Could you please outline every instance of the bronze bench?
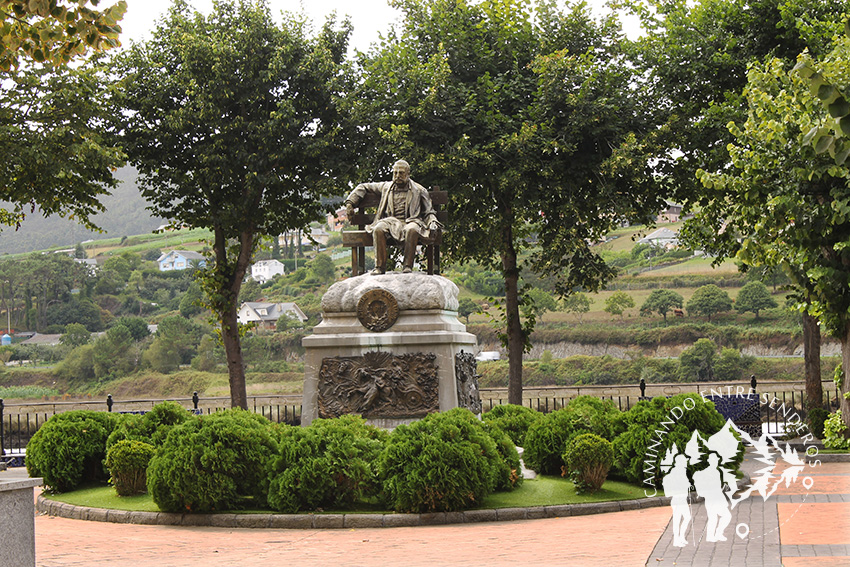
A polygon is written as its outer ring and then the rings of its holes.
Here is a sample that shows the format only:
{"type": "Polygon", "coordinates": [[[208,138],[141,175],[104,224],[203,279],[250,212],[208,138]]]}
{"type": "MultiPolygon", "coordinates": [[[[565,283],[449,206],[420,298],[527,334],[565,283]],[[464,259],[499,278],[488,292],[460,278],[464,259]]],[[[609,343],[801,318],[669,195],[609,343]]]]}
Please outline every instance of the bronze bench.
{"type": "MultiPolygon", "coordinates": [[[[365,248],[373,245],[372,235],[365,230],[366,226],[374,221],[374,212],[381,198],[375,193],[367,193],[356,207],[353,217],[348,219],[349,224],[357,227],[357,230],[346,230],[342,232],[343,245],[351,248],[351,262],[352,276],[357,276],[365,273],[365,248]],[[366,211],[371,209],[371,213],[366,211]]],[[[440,273],[440,245],[442,241],[442,232],[440,232],[433,243],[423,244],[427,265],[427,274],[432,275],[440,273]]],[[[439,189],[439,187],[431,187],[428,192],[439,221],[445,226],[448,215],[445,209],[448,202],[447,192],[439,189]]],[[[400,243],[390,240],[388,244],[399,247],[400,243]]]]}

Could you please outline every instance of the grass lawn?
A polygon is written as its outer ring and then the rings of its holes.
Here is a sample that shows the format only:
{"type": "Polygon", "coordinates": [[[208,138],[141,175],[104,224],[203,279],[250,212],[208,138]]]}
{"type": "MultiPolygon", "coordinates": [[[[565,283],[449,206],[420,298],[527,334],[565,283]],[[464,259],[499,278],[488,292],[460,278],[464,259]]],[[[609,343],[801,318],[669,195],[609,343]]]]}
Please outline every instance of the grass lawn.
{"type": "MultiPolygon", "coordinates": [[[[544,506],[638,499],[645,497],[643,488],[623,482],[607,481],[600,490],[592,494],[576,494],[573,483],[565,479],[552,476],[542,476],[535,479],[526,479],[519,489],[509,492],[494,493],[486,497],[481,508],[487,509],[544,506]]],[[[125,497],[119,497],[113,487],[104,485],[93,485],[70,492],[59,494],[45,494],[46,498],[78,506],[97,508],[149,512],[158,512],[159,509],[148,494],[125,497]]],[[[331,513],[392,513],[381,509],[373,503],[365,502],[356,504],[353,509],[347,510],[327,511],[331,513]]],[[[241,510],[240,513],[270,513],[269,510],[241,510]]]]}

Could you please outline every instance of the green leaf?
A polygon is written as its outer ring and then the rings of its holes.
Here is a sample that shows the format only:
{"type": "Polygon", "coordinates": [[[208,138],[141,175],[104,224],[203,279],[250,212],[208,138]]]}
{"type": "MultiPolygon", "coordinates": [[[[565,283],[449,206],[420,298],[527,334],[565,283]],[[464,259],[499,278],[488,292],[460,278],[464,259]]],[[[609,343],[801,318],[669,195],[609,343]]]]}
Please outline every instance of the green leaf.
{"type": "Polygon", "coordinates": [[[815,137],[821,129],[819,127],[815,126],[805,135],[802,141],[803,145],[810,145],[815,137]]]}
{"type": "Polygon", "coordinates": [[[850,158],[850,144],[845,143],[842,148],[836,152],[834,158],[837,165],[843,165],[846,161],[849,156],[850,158]]]}
{"type": "Polygon", "coordinates": [[[833,118],[841,118],[850,114],[850,103],[843,97],[839,96],[835,101],[828,106],[828,110],[830,114],[833,118]]]}
{"type": "Polygon", "coordinates": [[[819,86],[817,93],[817,97],[824,101],[826,101],[832,98],[836,95],[836,91],[835,87],[830,84],[825,83],[819,86]]]}
{"type": "Polygon", "coordinates": [[[846,115],[839,120],[839,127],[842,133],[847,136],[850,136],[850,115],[846,115]]]}
{"type": "Polygon", "coordinates": [[[815,145],[815,149],[816,153],[820,154],[825,152],[831,147],[834,142],[835,138],[832,136],[821,136],[815,145]]]}

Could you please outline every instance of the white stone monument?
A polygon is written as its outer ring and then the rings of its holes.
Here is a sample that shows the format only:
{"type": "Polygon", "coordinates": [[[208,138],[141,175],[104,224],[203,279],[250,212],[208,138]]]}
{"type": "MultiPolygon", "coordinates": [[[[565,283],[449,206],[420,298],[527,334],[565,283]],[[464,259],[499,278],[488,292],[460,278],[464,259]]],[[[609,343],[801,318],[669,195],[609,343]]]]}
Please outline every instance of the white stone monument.
{"type": "Polygon", "coordinates": [[[387,428],[419,419],[430,413],[462,406],[481,413],[473,358],[477,349],[477,340],[457,318],[458,288],[453,282],[441,276],[418,273],[391,273],[382,275],[363,275],[334,283],[322,298],[323,320],[302,343],[306,350],[305,378],[303,398],[302,425],[309,425],[314,419],[352,413],[363,415],[370,423],[387,428]]]}

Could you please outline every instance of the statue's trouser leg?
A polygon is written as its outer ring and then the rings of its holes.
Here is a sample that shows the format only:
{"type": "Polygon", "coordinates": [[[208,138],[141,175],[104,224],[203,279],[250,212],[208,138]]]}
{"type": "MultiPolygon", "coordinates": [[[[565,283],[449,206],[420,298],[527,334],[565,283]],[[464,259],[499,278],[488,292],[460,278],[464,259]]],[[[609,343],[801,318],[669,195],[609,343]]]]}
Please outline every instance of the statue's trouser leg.
{"type": "Polygon", "coordinates": [[[409,229],[405,234],[404,257],[404,263],[403,267],[408,270],[412,270],[419,235],[417,229],[409,229]]]}
{"type": "Polygon", "coordinates": [[[386,233],[382,230],[375,230],[373,233],[373,243],[375,247],[376,269],[383,273],[386,271],[387,255],[387,250],[386,233]]]}

